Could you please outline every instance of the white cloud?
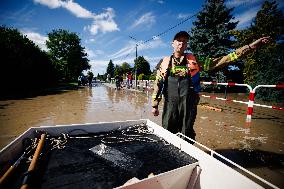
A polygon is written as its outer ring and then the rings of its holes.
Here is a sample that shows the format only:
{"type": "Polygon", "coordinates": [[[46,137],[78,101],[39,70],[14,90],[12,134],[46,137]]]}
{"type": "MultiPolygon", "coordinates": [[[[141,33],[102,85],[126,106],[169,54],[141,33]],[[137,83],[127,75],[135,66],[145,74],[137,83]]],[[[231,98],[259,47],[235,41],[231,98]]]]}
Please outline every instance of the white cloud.
{"type": "Polygon", "coordinates": [[[139,18],[135,20],[133,24],[131,25],[129,29],[134,29],[141,26],[141,27],[149,29],[156,21],[156,19],[154,15],[153,16],[152,12],[147,12],[149,13],[146,13],[139,18]]]}
{"type": "Polygon", "coordinates": [[[105,73],[106,71],[107,66],[109,62],[109,60],[90,60],[89,64],[91,65],[91,70],[94,74],[96,77],[98,73],[101,74],[105,73]]]}
{"type": "Polygon", "coordinates": [[[48,38],[47,37],[35,32],[27,31],[26,32],[22,32],[24,36],[25,34],[27,37],[28,38],[31,40],[43,50],[47,51],[46,43],[45,43],[48,38]]]}
{"type": "MultiPolygon", "coordinates": [[[[89,64],[91,65],[91,70],[94,74],[96,77],[98,73],[101,74],[105,73],[106,71],[107,66],[110,60],[112,60],[115,66],[116,64],[119,65],[120,65],[124,62],[126,62],[130,64],[132,66],[134,66],[134,61],[135,57],[133,56],[129,57],[128,57],[122,60],[115,60],[112,58],[101,60],[90,60],[89,64]]],[[[163,57],[152,57],[144,56],[145,59],[149,62],[151,70],[153,70],[157,64],[163,57]]]]}
{"type": "Polygon", "coordinates": [[[255,17],[259,9],[259,7],[255,7],[250,9],[249,10],[242,13],[243,14],[236,15],[234,21],[239,21],[238,25],[237,26],[238,29],[243,28],[250,25],[252,21],[255,17]]]}
{"type": "Polygon", "coordinates": [[[66,9],[76,16],[76,17],[83,18],[92,18],[94,17],[93,13],[92,13],[79,5],[79,4],[74,2],[71,0],[67,1],[61,1],[62,7],[66,9]]]}
{"type": "Polygon", "coordinates": [[[142,44],[138,46],[139,50],[144,50],[153,49],[165,47],[168,46],[160,39],[162,38],[156,38],[156,39],[144,44],[142,44]]]}
{"type": "Polygon", "coordinates": [[[179,14],[178,15],[178,19],[183,19],[187,18],[193,14],[185,14],[181,13],[179,14]]]}
{"type": "Polygon", "coordinates": [[[34,0],[35,3],[37,3],[48,6],[48,7],[53,9],[61,7],[66,9],[77,17],[82,18],[93,18],[94,16],[91,12],[86,9],[82,7],[77,3],[73,2],[73,0],[69,0],[65,1],[61,0],[34,0]]]}
{"type": "Polygon", "coordinates": [[[94,35],[98,33],[100,31],[104,33],[107,32],[115,31],[119,31],[119,29],[117,25],[113,19],[115,17],[115,13],[113,9],[112,8],[108,8],[104,10],[106,11],[105,12],[98,15],[96,15],[93,17],[93,21],[92,25],[88,26],[87,27],[90,32],[94,35]]]}
{"type": "Polygon", "coordinates": [[[86,48],[85,51],[88,55],[88,58],[91,59],[92,59],[99,56],[104,54],[104,51],[100,50],[96,50],[94,51],[88,48],[86,48]]]}
{"type": "Polygon", "coordinates": [[[230,0],[225,3],[227,7],[231,8],[232,7],[237,7],[246,5],[251,4],[253,4],[264,1],[262,0],[230,0]]]}
{"type": "Polygon", "coordinates": [[[89,59],[96,57],[95,56],[95,54],[91,49],[85,48],[85,53],[87,53],[89,59]]]}
{"type": "Polygon", "coordinates": [[[155,68],[161,59],[163,59],[163,57],[161,56],[152,57],[144,56],[144,58],[148,61],[150,65],[150,69],[152,70],[155,69],[155,68]]]}
{"type": "Polygon", "coordinates": [[[153,36],[152,39],[155,40],[159,40],[161,38],[158,36],[153,36]]]}
{"type": "MultiPolygon", "coordinates": [[[[112,59],[124,58],[130,55],[132,56],[135,55],[135,51],[136,51],[135,47],[137,42],[129,41],[125,46],[118,51],[111,55],[112,59]]],[[[138,44],[138,48],[137,46],[138,52],[138,57],[140,52],[140,55],[142,52],[146,50],[160,48],[168,46],[158,37],[156,37],[156,39],[151,41],[147,43],[142,43],[142,41],[139,41],[138,44]]]]}
{"type": "Polygon", "coordinates": [[[48,7],[53,9],[55,8],[59,8],[61,5],[61,1],[59,0],[34,0],[35,3],[37,3],[48,6],[48,7]]]}
{"type": "Polygon", "coordinates": [[[113,9],[111,8],[106,8],[103,13],[99,14],[95,14],[88,10],[84,8],[80,5],[72,0],[62,1],[64,0],[51,0],[53,1],[47,0],[34,0],[35,3],[38,3],[47,6],[52,9],[57,8],[64,8],[70,12],[77,17],[80,18],[93,19],[92,24],[84,27],[84,30],[88,30],[91,34],[96,35],[99,31],[104,33],[106,32],[119,31],[119,29],[115,21],[114,22],[115,13],[113,9]]]}
{"type": "Polygon", "coordinates": [[[122,56],[126,56],[131,53],[134,53],[135,51],[135,42],[131,41],[129,42],[122,48],[118,51],[111,55],[112,59],[116,59],[122,57],[122,56]]]}

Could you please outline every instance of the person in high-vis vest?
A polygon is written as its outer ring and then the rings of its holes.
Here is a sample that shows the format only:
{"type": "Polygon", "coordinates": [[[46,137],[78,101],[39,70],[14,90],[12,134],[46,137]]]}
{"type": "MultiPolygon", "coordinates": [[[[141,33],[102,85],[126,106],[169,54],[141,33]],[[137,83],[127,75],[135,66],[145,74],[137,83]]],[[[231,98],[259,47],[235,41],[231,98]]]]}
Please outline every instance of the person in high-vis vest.
{"type": "Polygon", "coordinates": [[[205,71],[213,70],[216,68],[221,68],[236,60],[240,57],[248,53],[257,48],[262,44],[269,42],[269,37],[264,37],[257,40],[249,45],[244,46],[229,54],[229,55],[213,59],[207,57],[205,58],[184,53],[186,49],[189,38],[189,34],[185,31],[179,31],[174,37],[172,44],[174,53],[169,57],[164,57],[157,71],[156,79],[154,85],[154,90],[152,96],[152,112],[155,117],[159,115],[158,105],[164,95],[164,104],[162,118],[162,126],[173,133],[181,132],[190,138],[195,139],[195,132],[193,127],[197,112],[197,105],[199,101],[200,83],[200,78],[201,64],[205,71]]]}

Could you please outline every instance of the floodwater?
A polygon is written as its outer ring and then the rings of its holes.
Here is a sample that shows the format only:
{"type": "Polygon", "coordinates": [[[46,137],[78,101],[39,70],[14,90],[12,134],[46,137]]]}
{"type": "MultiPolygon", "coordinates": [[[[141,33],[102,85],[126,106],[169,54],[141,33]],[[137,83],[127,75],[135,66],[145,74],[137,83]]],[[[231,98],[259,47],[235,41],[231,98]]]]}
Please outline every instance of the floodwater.
{"type": "MultiPolygon", "coordinates": [[[[197,135],[196,140],[202,144],[218,152],[241,165],[256,174],[281,188],[284,188],[284,132],[283,128],[284,124],[284,111],[258,107],[254,107],[254,112],[251,125],[246,125],[245,120],[246,116],[247,104],[231,103],[201,97],[197,118],[195,124],[195,128],[197,135]],[[217,107],[223,110],[221,112],[207,109],[207,106],[217,107]]],[[[62,91],[51,94],[16,100],[4,100],[0,101],[0,150],[6,145],[30,127],[37,126],[49,126],[58,125],[103,122],[132,120],[141,119],[149,119],[161,126],[161,115],[157,117],[152,116],[151,111],[151,92],[142,92],[127,90],[116,90],[112,87],[99,84],[91,88],[85,87],[75,90],[70,90],[62,91]]],[[[228,94],[228,98],[244,100],[244,95],[240,94],[228,94]]],[[[162,115],[162,103],[159,110],[162,115]]]]}

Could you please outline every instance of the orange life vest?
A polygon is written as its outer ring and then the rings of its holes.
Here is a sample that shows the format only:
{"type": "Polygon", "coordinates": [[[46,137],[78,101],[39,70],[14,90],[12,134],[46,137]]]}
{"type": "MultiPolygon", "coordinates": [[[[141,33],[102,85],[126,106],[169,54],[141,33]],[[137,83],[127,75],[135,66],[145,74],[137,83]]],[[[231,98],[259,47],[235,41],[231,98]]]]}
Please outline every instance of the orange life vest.
{"type": "Polygon", "coordinates": [[[190,71],[191,76],[193,76],[200,71],[200,67],[199,64],[198,64],[195,56],[191,54],[187,54],[187,56],[186,56],[188,64],[190,71]]]}
{"type": "MultiPolygon", "coordinates": [[[[197,62],[196,57],[192,54],[187,54],[185,55],[186,57],[188,65],[187,63],[187,65],[189,69],[187,70],[190,70],[190,75],[193,76],[200,71],[200,67],[198,63],[197,62]]],[[[169,68],[170,57],[165,57],[162,62],[161,65],[161,73],[164,78],[165,78],[167,73],[167,69],[169,68]]]]}

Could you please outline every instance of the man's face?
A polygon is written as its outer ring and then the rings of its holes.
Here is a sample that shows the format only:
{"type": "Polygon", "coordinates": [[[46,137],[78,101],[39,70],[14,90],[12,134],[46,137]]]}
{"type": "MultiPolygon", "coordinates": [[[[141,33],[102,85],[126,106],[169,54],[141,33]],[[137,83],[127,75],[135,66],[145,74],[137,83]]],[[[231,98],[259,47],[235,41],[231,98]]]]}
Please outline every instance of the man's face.
{"type": "Polygon", "coordinates": [[[174,52],[182,52],[182,53],[186,50],[187,46],[188,39],[185,37],[180,37],[176,39],[172,42],[173,49],[174,47],[174,52]]]}

